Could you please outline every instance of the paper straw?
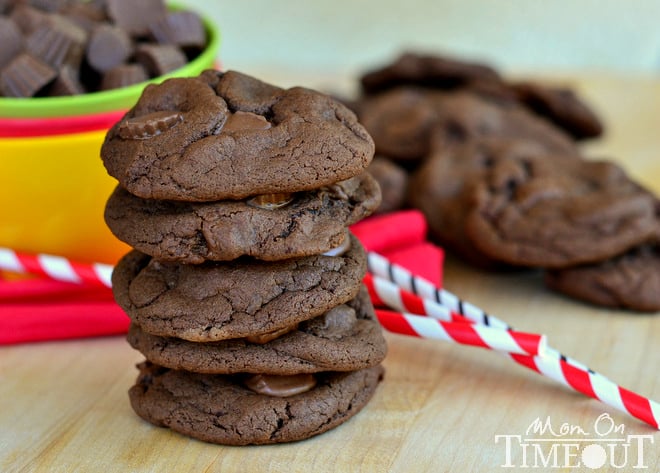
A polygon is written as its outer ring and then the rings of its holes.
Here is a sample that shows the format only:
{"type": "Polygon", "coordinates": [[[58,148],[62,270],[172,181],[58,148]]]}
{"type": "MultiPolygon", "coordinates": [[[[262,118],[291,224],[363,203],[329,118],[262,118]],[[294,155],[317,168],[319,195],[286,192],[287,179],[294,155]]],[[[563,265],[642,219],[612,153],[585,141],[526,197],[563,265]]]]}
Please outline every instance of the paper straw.
{"type": "Polygon", "coordinates": [[[369,292],[372,301],[375,306],[386,306],[392,309],[403,312],[407,312],[418,315],[426,315],[438,320],[456,322],[460,322],[473,324],[474,322],[464,316],[452,311],[448,308],[428,299],[425,299],[418,295],[403,289],[387,279],[369,273],[362,279],[369,292]]]}
{"type": "MultiPolygon", "coordinates": [[[[660,430],[660,406],[657,402],[644,397],[618,385],[603,375],[594,371],[578,361],[564,355],[549,345],[537,356],[526,356],[511,353],[507,355],[516,363],[567,386],[585,395],[600,401],[607,405],[630,415],[660,430]]],[[[368,257],[368,269],[374,274],[385,278],[398,285],[405,290],[447,306],[477,323],[481,321],[483,325],[496,326],[512,331],[511,326],[471,304],[467,303],[448,291],[435,287],[432,283],[413,275],[404,268],[391,263],[383,256],[369,252],[368,257]]]]}
{"type": "Polygon", "coordinates": [[[376,314],[382,326],[387,330],[394,333],[422,338],[441,340],[463,345],[475,346],[502,352],[532,356],[543,353],[546,345],[546,338],[542,335],[515,332],[476,324],[470,324],[458,322],[444,322],[426,316],[376,309],[376,314]]]}
{"type": "Polygon", "coordinates": [[[84,283],[111,287],[112,265],[97,263],[88,264],[76,262],[60,256],[41,254],[31,254],[0,247],[0,270],[8,271],[20,274],[31,274],[43,276],[54,280],[81,284],[84,283]]]}
{"type": "Polygon", "coordinates": [[[580,368],[570,363],[555,350],[547,346],[543,356],[530,356],[510,354],[512,360],[544,376],[554,380],[587,396],[598,400],[611,407],[628,414],[660,430],[660,404],[650,399],[644,397],[618,385],[604,376],[592,370],[580,368]]]}
{"type": "Polygon", "coordinates": [[[368,252],[368,270],[372,274],[388,280],[405,290],[446,307],[452,311],[462,315],[476,323],[506,329],[512,328],[505,322],[489,314],[470,303],[462,300],[450,292],[441,288],[437,288],[434,284],[423,278],[415,276],[403,267],[391,263],[385,257],[373,252],[368,252]]]}

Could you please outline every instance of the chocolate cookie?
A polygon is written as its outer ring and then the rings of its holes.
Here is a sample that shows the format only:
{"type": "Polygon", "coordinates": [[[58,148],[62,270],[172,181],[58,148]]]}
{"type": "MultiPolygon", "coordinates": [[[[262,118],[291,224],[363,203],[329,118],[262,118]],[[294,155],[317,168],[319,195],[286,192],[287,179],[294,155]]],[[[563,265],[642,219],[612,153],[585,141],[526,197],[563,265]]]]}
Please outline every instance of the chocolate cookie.
{"type": "MultiPolygon", "coordinates": [[[[244,375],[211,375],[172,370],[146,362],[138,365],[140,372],[136,384],[128,391],[132,406],[136,413],[150,423],[168,428],[185,435],[208,442],[229,445],[272,444],[302,440],[324,432],[345,422],[363,408],[373,395],[377,386],[383,377],[384,371],[381,365],[353,372],[326,372],[313,375],[303,375],[305,381],[311,377],[316,386],[305,392],[284,397],[257,393],[245,385],[244,375]]],[[[290,384],[295,385],[298,379],[293,378],[290,384]]]]}
{"type": "Polygon", "coordinates": [[[346,236],[345,228],[372,213],[380,203],[380,190],[375,180],[368,173],[315,190],[297,194],[264,196],[243,201],[225,201],[198,203],[152,200],[137,198],[118,186],[108,200],[105,211],[105,220],[111,231],[121,240],[141,251],[161,260],[200,263],[206,260],[224,261],[247,256],[269,261],[324,253],[342,244],[346,236]]]}
{"type": "Polygon", "coordinates": [[[582,139],[600,136],[603,132],[603,124],[595,113],[571,89],[564,87],[552,87],[532,82],[521,82],[512,86],[520,101],[538,114],[547,118],[558,126],[569,132],[576,139],[582,139]]]}
{"type": "Polygon", "coordinates": [[[131,252],[119,261],[112,275],[114,298],[133,321],[141,326],[144,331],[155,335],[175,337],[193,341],[215,341],[269,333],[320,315],[332,308],[357,297],[366,268],[366,258],[364,250],[356,238],[351,236],[351,246],[345,254],[338,256],[319,255],[273,262],[262,262],[255,260],[241,260],[225,263],[206,263],[195,265],[162,262],[136,251],[131,252]]]}
{"type": "Polygon", "coordinates": [[[585,160],[575,155],[552,154],[532,143],[496,139],[480,141],[467,146],[444,149],[422,166],[411,180],[410,188],[417,190],[409,195],[411,203],[422,210],[428,218],[430,228],[443,241],[469,259],[490,266],[497,262],[515,266],[556,268],[603,260],[618,254],[649,239],[657,230],[653,196],[628,178],[621,168],[612,163],[585,160]]]}
{"type": "Polygon", "coordinates": [[[476,83],[487,83],[502,84],[502,79],[499,73],[489,66],[483,64],[458,60],[446,56],[419,54],[410,52],[406,52],[389,65],[368,72],[361,77],[362,90],[366,93],[374,93],[402,85],[413,85],[445,89],[452,89],[476,83]]]}
{"type": "Polygon", "coordinates": [[[128,335],[128,342],[150,361],[165,367],[203,373],[227,374],[236,373],[259,373],[281,375],[327,371],[352,371],[377,365],[384,359],[386,352],[386,343],[380,326],[375,317],[368,293],[363,288],[357,298],[333,308],[321,316],[284,328],[285,334],[275,333],[216,342],[200,343],[169,337],[160,337],[146,333],[136,324],[131,325],[128,335]]]}
{"type": "Polygon", "coordinates": [[[534,142],[518,140],[504,140],[496,138],[488,138],[459,145],[447,146],[444,135],[434,137],[431,155],[410,177],[407,200],[413,207],[422,211],[426,217],[432,237],[444,247],[452,251],[468,262],[482,268],[499,269],[505,265],[496,259],[481,252],[467,236],[465,230],[466,220],[473,207],[475,187],[485,179],[489,168],[497,157],[508,156],[514,159],[545,155],[543,147],[534,142]]]}
{"type": "Polygon", "coordinates": [[[368,167],[368,171],[378,183],[381,190],[381,203],[375,213],[386,213],[398,210],[405,206],[408,181],[408,174],[404,168],[398,165],[391,160],[381,156],[376,156],[368,167]]]}
{"type": "Polygon", "coordinates": [[[487,137],[533,141],[550,151],[577,154],[575,144],[568,134],[515,103],[504,106],[467,91],[443,92],[406,87],[400,87],[363,99],[359,109],[360,119],[375,141],[377,152],[395,160],[403,161],[420,160],[429,154],[432,140],[440,133],[444,134],[447,144],[462,143],[487,137]]]}
{"type": "Polygon", "coordinates": [[[430,135],[438,121],[437,113],[426,92],[416,88],[400,88],[363,99],[360,104],[358,110],[360,120],[374,140],[376,153],[398,160],[418,160],[428,155],[430,135]]]}
{"type": "Polygon", "coordinates": [[[556,156],[526,156],[519,160],[504,156],[500,159],[494,157],[487,163],[488,169],[483,179],[475,185],[472,197],[471,209],[465,220],[465,232],[468,239],[483,253],[494,259],[514,265],[549,268],[558,268],[599,261],[615,256],[650,239],[659,230],[655,215],[655,197],[631,180],[620,167],[611,162],[579,159],[556,156]]]}
{"type": "Polygon", "coordinates": [[[465,91],[459,91],[451,93],[433,92],[428,93],[438,116],[438,121],[435,128],[445,135],[447,142],[452,143],[464,143],[485,138],[494,138],[508,140],[520,140],[533,142],[550,152],[569,154],[577,154],[577,149],[573,140],[565,132],[542,119],[536,116],[524,107],[514,104],[503,106],[479,96],[465,91]]]}
{"type": "Polygon", "coordinates": [[[660,250],[658,246],[649,244],[634,248],[620,256],[596,264],[575,267],[545,272],[545,283],[549,288],[574,298],[607,307],[627,309],[643,312],[655,312],[660,311],[660,250]]]}
{"type": "Polygon", "coordinates": [[[169,79],[161,84],[147,87],[134,107],[107,134],[101,153],[106,169],[131,193],[141,198],[189,201],[212,201],[244,198],[260,194],[285,193],[309,190],[350,178],[365,169],[373,156],[374,148],[372,139],[358,122],[354,113],[327,95],[300,87],[284,90],[237,72],[206,71],[198,77],[169,79]]]}

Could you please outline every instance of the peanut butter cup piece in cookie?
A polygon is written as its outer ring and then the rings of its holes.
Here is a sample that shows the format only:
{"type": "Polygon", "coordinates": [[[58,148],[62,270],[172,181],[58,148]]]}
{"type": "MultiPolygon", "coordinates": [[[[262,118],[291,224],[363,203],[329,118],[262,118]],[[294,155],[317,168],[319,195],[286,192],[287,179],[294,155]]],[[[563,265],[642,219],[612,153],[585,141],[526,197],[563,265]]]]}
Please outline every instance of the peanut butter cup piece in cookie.
{"type": "Polygon", "coordinates": [[[343,423],[360,411],[370,400],[383,376],[384,371],[381,365],[353,372],[325,372],[312,375],[297,375],[273,380],[268,376],[224,375],[199,374],[180,370],[172,370],[147,362],[137,365],[140,372],[136,383],[129,391],[131,404],[136,413],[148,422],[206,442],[230,445],[273,444],[302,440],[327,431],[343,423]]]}
{"type": "Polygon", "coordinates": [[[135,323],[141,326],[144,331],[155,335],[176,337],[192,341],[213,341],[267,334],[315,317],[356,297],[360,288],[360,283],[366,271],[366,256],[356,237],[350,236],[352,246],[344,253],[337,256],[319,255],[273,262],[261,262],[254,260],[240,260],[227,263],[207,263],[196,265],[169,263],[156,260],[134,250],[120,260],[113,274],[113,292],[118,303],[135,323]]]}
{"type": "Polygon", "coordinates": [[[351,371],[378,365],[384,358],[387,350],[381,327],[377,321],[367,291],[363,288],[357,298],[333,308],[315,318],[259,336],[250,336],[215,342],[199,343],[172,337],[161,337],[149,334],[136,324],[131,325],[128,336],[129,343],[150,361],[169,368],[204,373],[226,374],[235,373],[259,373],[281,375],[327,371],[351,371]]]}
{"type": "Polygon", "coordinates": [[[301,87],[282,89],[237,72],[206,71],[197,77],[170,79],[159,85],[148,86],[134,107],[108,132],[101,153],[106,169],[129,193],[142,198],[187,201],[237,200],[256,195],[306,191],[347,179],[362,172],[370,163],[374,150],[373,142],[352,112],[329,96],[301,87]],[[177,127],[151,136],[133,135],[126,129],[153,113],[176,113],[183,118],[177,127]]]}
{"type": "Polygon", "coordinates": [[[314,190],[291,195],[287,193],[256,196],[240,201],[225,201],[197,203],[140,199],[118,186],[107,202],[105,214],[106,223],[116,236],[136,249],[162,260],[198,263],[208,260],[224,261],[246,256],[269,261],[324,253],[342,244],[346,235],[345,228],[371,214],[379,205],[381,196],[378,184],[367,172],[359,176],[314,190]]]}

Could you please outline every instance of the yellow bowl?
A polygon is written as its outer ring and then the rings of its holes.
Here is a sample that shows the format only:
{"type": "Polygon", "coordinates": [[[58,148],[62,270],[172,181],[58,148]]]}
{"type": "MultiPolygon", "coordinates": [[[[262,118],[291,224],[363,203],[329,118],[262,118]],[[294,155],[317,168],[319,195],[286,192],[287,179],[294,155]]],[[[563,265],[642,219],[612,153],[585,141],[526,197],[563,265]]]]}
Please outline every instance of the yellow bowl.
{"type": "Polygon", "coordinates": [[[113,264],[130,248],[115,238],[104,223],[103,212],[105,203],[117,182],[107,174],[100,158],[99,152],[106,130],[74,134],[29,138],[0,139],[0,234],[0,246],[26,252],[55,254],[83,262],[100,262],[113,264]]]}

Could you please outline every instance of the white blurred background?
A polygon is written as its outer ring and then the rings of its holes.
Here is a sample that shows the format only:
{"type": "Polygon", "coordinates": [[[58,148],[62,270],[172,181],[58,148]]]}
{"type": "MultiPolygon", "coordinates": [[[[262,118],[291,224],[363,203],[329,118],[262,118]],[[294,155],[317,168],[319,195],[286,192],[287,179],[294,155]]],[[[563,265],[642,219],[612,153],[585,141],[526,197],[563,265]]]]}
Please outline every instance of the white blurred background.
{"type": "Polygon", "coordinates": [[[660,0],[319,0],[264,0],[220,1],[184,0],[180,2],[210,16],[222,30],[221,58],[224,67],[253,73],[262,72],[353,76],[390,60],[404,49],[443,53],[489,62],[504,72],[557,72],[582,71],[633,74],[660,74],[660,0]]]}

